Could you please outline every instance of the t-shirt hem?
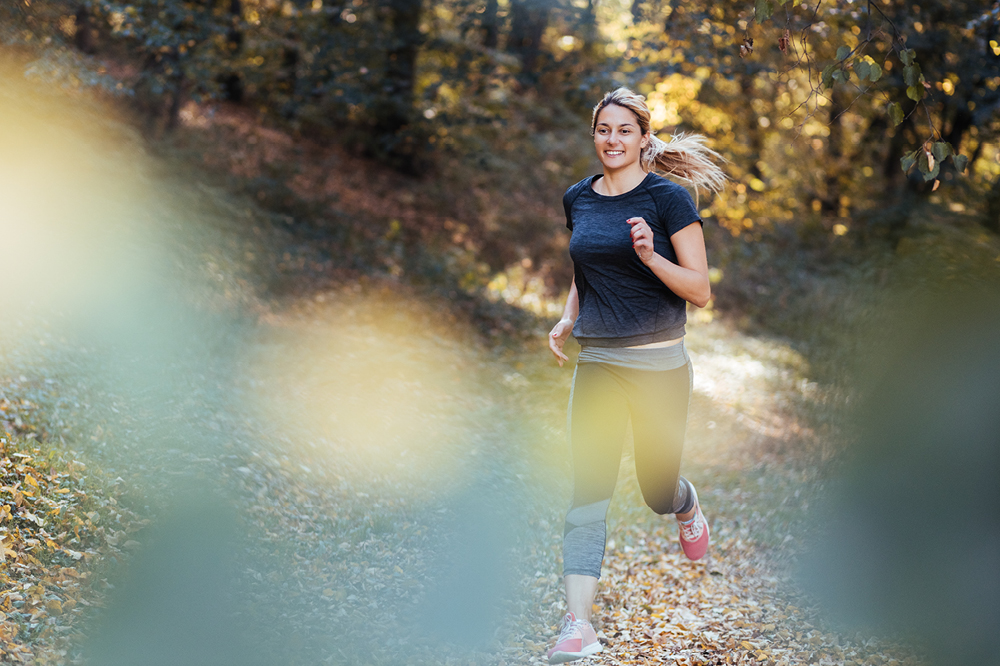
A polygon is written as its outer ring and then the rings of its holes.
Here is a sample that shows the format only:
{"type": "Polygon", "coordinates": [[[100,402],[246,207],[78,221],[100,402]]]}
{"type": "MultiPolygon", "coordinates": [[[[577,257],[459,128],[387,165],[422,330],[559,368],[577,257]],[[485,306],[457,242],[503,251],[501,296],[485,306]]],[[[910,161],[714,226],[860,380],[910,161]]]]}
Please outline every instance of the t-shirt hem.
{"type": "Polygon", "coordinates": [[[655,332],[623,337],[588,337],[574,336],[581,346],[604,347],[627,347],[660,342],[664,342],[681,338],[685,335],[685,324],[655,332]]]}

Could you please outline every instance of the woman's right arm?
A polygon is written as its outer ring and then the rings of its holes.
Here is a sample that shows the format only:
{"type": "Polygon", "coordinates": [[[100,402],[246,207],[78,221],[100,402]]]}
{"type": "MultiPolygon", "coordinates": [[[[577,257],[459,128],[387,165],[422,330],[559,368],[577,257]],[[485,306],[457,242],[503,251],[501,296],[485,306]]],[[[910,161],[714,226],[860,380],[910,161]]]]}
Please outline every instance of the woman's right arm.
{"type": "Polygon", "coordinates": [[[579,298],[574,276],[569,292],[561,320],[554,326],[549,335],[549,346],[550,350],[556,358],[560,368],[568,358],[563,352],[564,345],[572,331],[576,319],[579,313],[579,298]]]}

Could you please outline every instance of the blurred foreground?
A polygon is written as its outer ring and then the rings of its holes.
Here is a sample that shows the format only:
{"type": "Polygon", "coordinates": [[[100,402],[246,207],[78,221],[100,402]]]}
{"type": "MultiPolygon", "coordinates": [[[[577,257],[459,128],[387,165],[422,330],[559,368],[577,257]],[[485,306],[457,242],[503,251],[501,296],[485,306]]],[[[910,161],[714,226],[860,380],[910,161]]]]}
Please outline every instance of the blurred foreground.
{"type": "MultiPolygon", "coordinates": [[[[151,157],[129,128],[98,107],[70,112],[60,96],[44,97],[7,76],[0,93],[2,160],[0,236],[0,369],[5,455],[38,445],[39,473],[22,460],[5,481],[12,506],[0,526],[7,545],[2,606],[4,647],[41,663],[223,663],[346,664],[531,663],[538,660],[560,614],[558,559],[562,514],[569,492],[562,423],[571,374],[559,371],[535,342],[517,350],[486,346],[449,304],[388,278],[277,293],[275,270],[295,241],[282,222],[243,199],[193,181],[182,165],[151,157]]],[[[790,582],[788,562],[819,529],[807,522],[838,452],[833,392],[809,381],[809,363],[786,343],[748,336],[703,316],[688,338],[697,370],[687,474],[698,481],[717,538],[711,558],[696,564],[680,560],[671,528],[641,507],[626,459],[609,531],[608,574],[597,619],[611,659],[675,659],[680,663],[727,663],[728,658],[785,663],[844,659],[875,664],[886,654],[916,664],[912,650],[829,633],[818,614],[790,582]]],[[[994,374],[972,381],[987,366],[990,326],[969,324],[904,350],[892,387],[938,386],[942,395],[886,390],[885,418],[860,422],[875,441],[899,441],[975,423],[989,406],[953,396],[995,398],[994,374]],[[969,354],[925,364],[911,362],[957,337],[967,339],[969,354]],[[931,408],[955,404],[971,410],[969,419],[931,408]]],[[[838,485],[855,504],[837,515],[878,517],[883,506],[905,527],[918,507],[969,515],[980,494],[958,492],[948,474],[930,475],[920,502],[902,480],[890,500],[875,493],[896,468],[897,448],[874,449],[887,458],[862,465],[838,485]]],[[[926,626],[913,608],[986,599],[962,577],[904,605],[877,600],[846,602],[908,631],[926,626]]],[[[872,562],[903,562],[888,590],[905,589],[942,555],[886,540],[872,562]]],[[[848,592],[838,573],[851,556],[831,546],[811,577],[820,586],[848,592]]],[[[954,446],[950,458],[961,476],[996,463],[954,446]]],[[[968,654],[989,661],[970,632],[968,654]]],[[[928,477],[921,462],[906,479],[928,477]]]]}

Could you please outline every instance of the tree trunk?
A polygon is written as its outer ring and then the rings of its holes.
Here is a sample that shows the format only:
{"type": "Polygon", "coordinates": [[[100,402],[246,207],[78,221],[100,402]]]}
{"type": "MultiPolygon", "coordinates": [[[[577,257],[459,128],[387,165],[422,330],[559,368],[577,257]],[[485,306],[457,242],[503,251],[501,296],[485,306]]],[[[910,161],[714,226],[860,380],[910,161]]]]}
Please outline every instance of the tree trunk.
{"type": "Polygon", "coordinates": [[[374,106],[374,129],[379,145],[376,151],[389,159],[396,167],[408,172],[415,171],[418,147],[416,135],[405,131],[413,122],[414,91],[417,58],[422,38],[419,27],[421,14],[421,0],[387,0],[390,32],[391,36],[386,54],[386,67],[379,100],[374,106]]]}
{"type": "Polygon", "coordinates": [[[584,53],[588,56],[594,55],[596,48],[598,34],[597,30],[596,11],[597,0],[588,0],[587,6],[583,12],[581,24],[581,31],[583,42],[583,47],[584,53]]]}
{"type": "Polygon", "coordinates": [[[674,6],[674,0],[668,0],[664,4],[667,14],[664,20],[663,30],[667,35],[671,34],[672,25],[683,11],[683,6],[674,6]]]}
{"type": "MultiPolygon", "coordinates": [[[[962,141],[966,133],[973,125],[974,118],[972,114],[968,109],[968,99],[960,98],[955,100],[957,108],[951,119],[950,126],[947,132],[944,136],[944,141],[949,142],[956,152],[960,151],[962,141]]],[[[949,164],[949,168],[953,168],[953,164],[949,164]]],[[[942,164],[942,170],[946,167],[942,164]]]]}
{"type": "Polygon", "coordinates": [[[643,18],[643,7],[642,9],[643,0],[633,0],[631,6],[631,12],[633,24],[637,24],[641,22],[643,18]]]}
{"type": "Polygon", "coordinates": [[[998,177],[988,192],[985,200],[986,202],[985,216],[982,222],[984,227],[995,233],[1000,233],[1000,177],[998,177]]]}
{"type": "Polygon", "coordinates": [[[512,22],[508,50],[520,58],[522,65],[522,78],[532,83],[537,77],[542,38],[548,23],[550,11],[549,6],[538,0],[511,0],[512,22]]]}
{"type": "Polygon", "coordinates": [[[902,123],[895,127],[894,133],[891,139],[887,156],[883,168],[883,176],[886,180],[888,185],[898,187],[901,179],[906,177],[902,173],[900,163],[907,140],[905,136],[905,129],[913,124],[910,117],[905,117],[902,123]]]}
{"type": "Polygon", "coordinates": [[[282,114],[286,117],[293,115],[294,98],[297,87],[298,73],[298,67],[300,59],[298,35],[294,31],[290,31],[285,36],[284,44],[282,48],[281,63],[276,78],[277,91],[286,98],[283,103],[282,114]]]}
{"type": "Polygon", "coordinates": [[[829,135],[827,139],[825,185],[825,195],[821,201],[821,211],[824,216],[839,216],[841,189],[840,178],[843,166],[843,115],[846,107],[844,103],[845,94],[841,86],[835,85],[830,94],[831,103],[829,114],[829,135]]]}
{"type": "Polygon", "coordinates": [[[179,118],[180,110],[187,99],[191,88],[191,82],[185,74],[183,69],[181,55],[175,46],[164,60],[164,62],[169,62],[174,72],[170,79],[172,89],[170,102],[167,107],[166,132],[172,132],[180,125],[179,118]]]}
{"type": "MultiPolygon", "coordinates": [[[[226,34],[226,50],[227,56],[232,57],[240,53],[242,49],[244,38],[240,25],[242,14],[242,7],[241,0],[230,0],[229,6],[230,24],[226,34]]],[[[244,91],[242,78],[236,71],[220,75],[219,82],[222,88],[223,99],[239,103],[243,101],[244,91]]]]}
{"type": "Polygon", "coordinates": [[[740,82],[742,98],[747,104],[747,113],[743,114],[746,119],[745,131],[748,161],[750,166],[749,172],[754,178],[761,179],[762,173],[758,163],[760,161],[764,143],[762,130],[758,117],[750,105],[750,101],[754,98],[753,85],[754,79],[757,72],[750,70],[751,65],[747,64],[747,70],[740,77],[740,82]]]}
{"type": "Polygon", "coordinates": [[[82,52],[88,54],[94,54],[96,51],[96,33],[90,12],[85,4],[79,2],[75,14],[75,24],[76,30],[73,36],[76,48],[82,52]]]}
{"type": "Polygon", "coordinates": [[[483,40],[483,45],[487,48],[495,49],[498,45],[499,32],[498,19],[498,0],[487,0],[482,20],[483,40]]]}

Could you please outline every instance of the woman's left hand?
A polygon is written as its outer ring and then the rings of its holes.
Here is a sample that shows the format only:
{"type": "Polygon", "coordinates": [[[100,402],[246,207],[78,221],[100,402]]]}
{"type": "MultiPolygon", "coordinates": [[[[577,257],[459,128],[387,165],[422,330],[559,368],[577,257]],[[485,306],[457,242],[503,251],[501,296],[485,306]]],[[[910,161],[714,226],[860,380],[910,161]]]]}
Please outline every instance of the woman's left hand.
{"type": "Polygon", "coordinates": [[[631,236],[633,247],[638,256],[643,263],[648,263],[652,258],[654,254],[653,235],[648,223],[641,217],[633,217],[625,221],[631,226],[631,236]]]}

